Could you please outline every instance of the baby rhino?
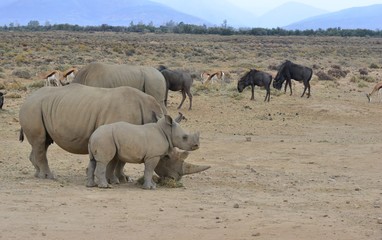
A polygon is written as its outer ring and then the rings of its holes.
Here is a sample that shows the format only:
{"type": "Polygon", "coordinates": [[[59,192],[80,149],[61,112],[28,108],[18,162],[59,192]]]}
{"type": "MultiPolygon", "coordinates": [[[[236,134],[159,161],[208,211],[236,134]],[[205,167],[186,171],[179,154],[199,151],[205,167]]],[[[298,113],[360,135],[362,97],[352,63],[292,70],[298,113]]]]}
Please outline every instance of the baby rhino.
{"type": "Polygon", "coordinates": [[[135,125],[125,122],[120,122],[104,125],[94,131],[89,140],[89,150],[90,160],[87,173],[87,187],[95,186],[94,174],[98,180],[98,187],[105,188],[110,187],[106,177],[106,168],[109,162],[115,159],[123,162],[132,163],[144,163],[144,181],[143,188],[148,189],[155,189],[156,185],[152,179],[153,173],[161,157],[168,154],[170,150],[176,147],[183,150],[192,151],[199,148],[199,133],[193,134],[187,134],[170,116],[166,115],[155,123],[150,123],[143,125],[135,125]]]}

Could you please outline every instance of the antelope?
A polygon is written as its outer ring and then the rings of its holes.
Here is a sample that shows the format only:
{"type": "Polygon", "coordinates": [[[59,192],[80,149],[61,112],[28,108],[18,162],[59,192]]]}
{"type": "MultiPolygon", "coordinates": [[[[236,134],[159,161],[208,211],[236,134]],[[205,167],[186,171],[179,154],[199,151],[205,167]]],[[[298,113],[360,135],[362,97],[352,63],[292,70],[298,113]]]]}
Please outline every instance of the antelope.
{"type": "Polygon", "coordinates": [[[62,85],[66,85],[70,83],[74,78],[78,71],[79,70],[75,67],[72,67],[67,70],[62,74],[62,78],[60,79],[59,80],[61,84],[62,85]]]}
{"type": "Polygon", "coordinates": [[[62,75],[62,72],[58,70],[54,70],[52,71],[51,71],[44,76],[43,79],[45,79],[45,86],[62,86],[60,79],[62,75]]]}
{"type": "Polygon", "coordinates": [[[201,75],[202,80],[202,84],[206,83],[206,84],[211,81],[213,83],[214,83],[216,78],[217,79],[224,83],[225,73],[222,71],[218,71],[211,74],[207,73],[208,72],[203,72],[201,75]]]}
{"type": "Polygon", "coordinates": [[[371,102],[371,96],[376,92],[378,92],[378,97],[380,93],[379,91],[381,90],[382,86],[382,82],[380,82],[376,84],[373,89],[370,93],[366,93],[366,95],[368,99],[369,102],[371,102]]]}

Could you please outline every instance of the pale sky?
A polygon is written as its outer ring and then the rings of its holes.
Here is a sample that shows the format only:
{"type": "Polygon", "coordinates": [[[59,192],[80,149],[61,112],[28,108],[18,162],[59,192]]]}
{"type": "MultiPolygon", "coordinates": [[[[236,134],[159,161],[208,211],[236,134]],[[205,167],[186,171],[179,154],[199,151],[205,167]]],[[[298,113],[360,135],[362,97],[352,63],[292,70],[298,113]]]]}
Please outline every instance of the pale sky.
{"type": "MultiPolygon", "coordinates": [[[[249,7],[257,9],[261,12],[260,15],[268,11],[285,3],[290,2],[298,2],[318,8],[332,12],[340,10],[347,8],[362,6],[366,6],[376,4],[382,4],[382,0],[267,0],[227,0],[230,2],[238,6],[248,9],[249,7]]],[[[193,1],[189,0],[187,1],[193,1]]]]}
{"type": "MultiPolygon", "coordinates": [[[[266,12],[287,2],[298,2],[313,6],[321,9],[326,10],[331,12],[341,10],[347,8],[361,6],[365,6],[375,4],[382,4],[382,0],[264,0],[226,0],[232,3],[245,9],[252,8],[258,10],[260,15],[266,12]]],[[[16,0],[0,0],[0,7],[5,5],[16,0]]],[[[179,2],[185,1],[190,2],[194,0],[179,0],[179,2]]]]}

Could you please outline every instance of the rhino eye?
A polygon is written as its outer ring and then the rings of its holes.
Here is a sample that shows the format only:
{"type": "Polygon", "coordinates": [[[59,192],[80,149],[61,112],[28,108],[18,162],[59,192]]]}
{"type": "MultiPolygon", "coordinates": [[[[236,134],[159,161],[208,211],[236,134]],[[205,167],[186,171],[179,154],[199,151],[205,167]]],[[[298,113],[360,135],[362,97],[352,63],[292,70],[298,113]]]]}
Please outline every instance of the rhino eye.
{"type": "Polygon", "coordinates": [[[188,138],[188,136],[187,135],[183,135],[183,137],[182,137],[185,142],[188,138]]]}

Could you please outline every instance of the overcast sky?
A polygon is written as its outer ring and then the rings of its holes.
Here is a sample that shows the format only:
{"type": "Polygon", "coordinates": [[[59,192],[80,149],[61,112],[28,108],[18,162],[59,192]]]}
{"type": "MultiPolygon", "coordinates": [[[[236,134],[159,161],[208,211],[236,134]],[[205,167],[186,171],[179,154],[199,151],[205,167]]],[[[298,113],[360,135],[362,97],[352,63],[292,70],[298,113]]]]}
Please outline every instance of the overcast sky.
{"type": "MultiPolygon", "coordinates": [[[[227,0],[234,4],[241,7],[245,9],[251,8],[256,9],[262,14],[266,12],[287,2],[299,2],[319,8],[324,10],[331,11],[336,11],[347,8],[361,6],[365,6],[375,4],[382,4],[382,0],[264,0],[227,0]]],[[[17,0],[0,0],[0,6],[1,6],[17,0]]],[[[179,0],[180,2],[184,1],[191,2],[194,0],[179,0]]],[[[57,0],[59,1],[63,1],[63,0],[57,0]]],[[[53,1],[58,1],[56,0],[52,0],[53,1]]]]}
{"type": "MultiPolygon", "coordinates": [[[[332,12],[348,8],[360,6],[366,6],[374,4],[382,4],[382,0],[264,0],[227,0],[234,4],[246,8],[250,7],[255,8],[264,13],[287,2],[298,2],[318,8],[332,12]]],[[[193,1],[189,0],[187,1],[193,1]]]]}

